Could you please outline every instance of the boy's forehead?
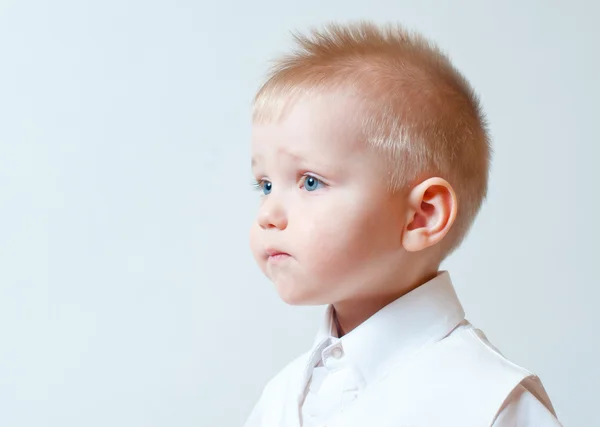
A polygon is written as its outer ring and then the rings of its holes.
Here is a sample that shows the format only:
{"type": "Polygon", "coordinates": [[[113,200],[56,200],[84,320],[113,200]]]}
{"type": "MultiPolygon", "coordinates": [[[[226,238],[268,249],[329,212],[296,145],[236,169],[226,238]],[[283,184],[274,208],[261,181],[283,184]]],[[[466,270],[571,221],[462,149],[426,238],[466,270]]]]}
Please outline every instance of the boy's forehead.
{"type": "Polygon", "coordinates": [[[256,133],[252,146],[252,168],[262,165],[266,162],[273,162],[282,164],[294,164],[298,166],[328,168],[333,167],[351,153],[350,149],[334,143],[329,143],[309,137],[300,132],[291,135],[266,125],[265,128],[256,133]]]}
{"type": "Polygon", "coordinates": [[[283,145],[271,148],[274,150],[265,152],[261,151],[252,153],[252,162],[251,169],[254,170],[273,167],[292,167],[312,169],[316,170],[333,172],[339,169],[343,163],[343,159],[336,156],[331,156],[321,152],[315,152],[308,150],[304,152],[292,149],[283,145]]]}
{"type": "Polygon", "coordinates": [[[339,98],[328,96],[318,96],[320,97],[303,98],[295,101],[285,113],[276,119],[257,122],[252,123],[252,153],[267,150],[281,150],[282,154],[287,153],[295,157],[302,157],[303,150],[314,146],[325,148],[343,150],[353,149],[357,143],[361,141],[361,130],[355,118],[356,110],[349,102],[343,103],[339,98]]]}

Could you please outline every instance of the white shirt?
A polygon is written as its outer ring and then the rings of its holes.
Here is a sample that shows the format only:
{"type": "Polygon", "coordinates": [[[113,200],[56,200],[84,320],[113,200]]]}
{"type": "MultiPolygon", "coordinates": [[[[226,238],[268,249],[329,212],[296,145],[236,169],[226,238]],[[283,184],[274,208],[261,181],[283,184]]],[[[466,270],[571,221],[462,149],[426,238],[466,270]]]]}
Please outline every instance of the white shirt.
{"type": "MultiPolygon", "coordinates": [[[[369,399],[375,403],[381,400],[375,393],[398,396],[399,402],[406,402],[411,408],[413,419],[422,420],[412,407],[418,408],[419,402],[427,400],[413,397],[409,389],[404,398],[392,387],[376,392],[384,377],[394,377],[390,374],[412,365],[416,372],[410,372],[414,381],[427,382],[427,375],[435,372],[435,367],[427,364],[427,351],[443,347],[435,344],[443,342],[455,347],[454,354],[462,359],[463,349],[466,358],[471,350],[466,344],[472,336],[478,346],[483,343],[484,353],[477,353],[472,362],[461,365],[476,373],[476,364],[483,354],[488,358],[488,352],[511,366],[487,340],[484,335],[464,319],[464,313],[447,272],[440,272],[438,276],[388,305],[340,339],[336,337],[332,315],[333,307],[329,306],[311,352],[298,363],[290,365],[270,383],[245,426],[271,426],[318,427],[334,425],[346,414],[349,418],[338,425],[344,425],[361,417],[352,414],[367,414],[369,424],[378,425],[389,421],[394,409],[384,405],[384,411],[369,407],[369,399]],[[297,382],[301,389],[298,396],[281,397],[299,372],[304,363],[303,380],[297,382]],[[355,408],[356,403],[362,403],[361,411],[355,408]],[[270,398],[270,394],[279,394],[278,399],[270,398]],[[270,416],[260,415],[269,410],[270,416]],[[275,405],[285,406],[280,411],[275,405]],[[415,365],[414,360],[425,361],[415,365]]],[[[482,403],[483,417],[494,427],[561,426],[554,414],[554,410],[536,376],[522,381],[518,376],[518,382],[508,389],[492,412],[482,403]]],[[[470,384],[451,384],[462,392],[461,387],[470,388],[471,395],[477,398],[478,378],[485,376],[476,374],[470,384]]],[[[493,388],[497,378],[492,376],[485,384],[493,388]]],[[[498,364],[493,358],[492,365],[482,365],[484,374],[489,371],[486,367],[498,364]]],[[[427,383],[418,385],[425,390],[425,397],[429,394],[427,383]]],[[[447,426],[457,425],[447,418],[442,418],[447,426]]],[[[468,408],[477,408],[478,401],[470,402],[468,408]]],[[[418,425],[433,425],[430,420],[418,425]]],[[[444,411],[451,417],[448,405],[444,411]]]]}

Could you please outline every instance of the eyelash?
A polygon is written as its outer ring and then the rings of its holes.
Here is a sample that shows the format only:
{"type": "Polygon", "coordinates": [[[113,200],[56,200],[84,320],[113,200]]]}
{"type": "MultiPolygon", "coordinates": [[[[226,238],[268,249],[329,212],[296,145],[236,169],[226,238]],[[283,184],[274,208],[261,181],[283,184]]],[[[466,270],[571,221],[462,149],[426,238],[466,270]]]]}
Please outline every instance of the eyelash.
{"type": "MultiPolygon", "coordinates": [[[[263,186],[266,180],[265,179],[262,179],[258,180],[253,180],[251,184],[253,188],[255,191],[259,191],[263,189],[263,186]]],[[[306,180],[308,178],[313,178],[320,182],[321,184],[325,185],[324,181],[316,176],[315,176],[311,174],[303,174],[301,178],[302,180],[306,180]]]]}
{"type": "Polygon", "coordinates": [[[264,180],[260,179],[262,180],[253,180],[251,183],[252,186],[254,190],[258,190],[257,191],[262,189],[262,186],[264,182],[264,180]]]}

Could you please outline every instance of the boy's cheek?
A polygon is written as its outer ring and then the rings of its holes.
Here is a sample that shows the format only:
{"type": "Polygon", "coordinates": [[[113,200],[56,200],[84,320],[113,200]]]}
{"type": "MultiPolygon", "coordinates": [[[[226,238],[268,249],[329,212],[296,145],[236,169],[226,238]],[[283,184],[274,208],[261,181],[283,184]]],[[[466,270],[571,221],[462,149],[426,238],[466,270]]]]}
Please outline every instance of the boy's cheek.
{"type": "Polygon", "coordinates": [[[260,238],[260,234],[261,230],[255,222],[251,228],[249,237],[250,247],[253,256],[256,262],[263,272],[265,267],[265,260],[263,254],[263,249],[262,244],[260,238]]]}

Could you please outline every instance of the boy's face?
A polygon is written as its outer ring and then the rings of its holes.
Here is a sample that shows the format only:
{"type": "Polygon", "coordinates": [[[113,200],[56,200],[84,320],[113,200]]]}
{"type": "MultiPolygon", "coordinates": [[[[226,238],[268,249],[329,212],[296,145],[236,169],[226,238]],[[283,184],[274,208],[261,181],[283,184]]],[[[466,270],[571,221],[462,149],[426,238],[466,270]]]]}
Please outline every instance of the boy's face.
{"type": "Polygon", "coordinates": [[[289,304],[327,304],[370,296],[402,267],[398,257],[402,251],[403,207],[398,196],[387,192],[387,167],[382,156],[363,142],[352,103],[324,97],[315,100],[304,100],[297,102],[281,121],[253,125],[252,136],[253,174],[263,187],[259,189],[261,198],[257,218],[252,227],[250,237],[253,254],[263,273],[273,281],[281,298],[289,304]]]}

